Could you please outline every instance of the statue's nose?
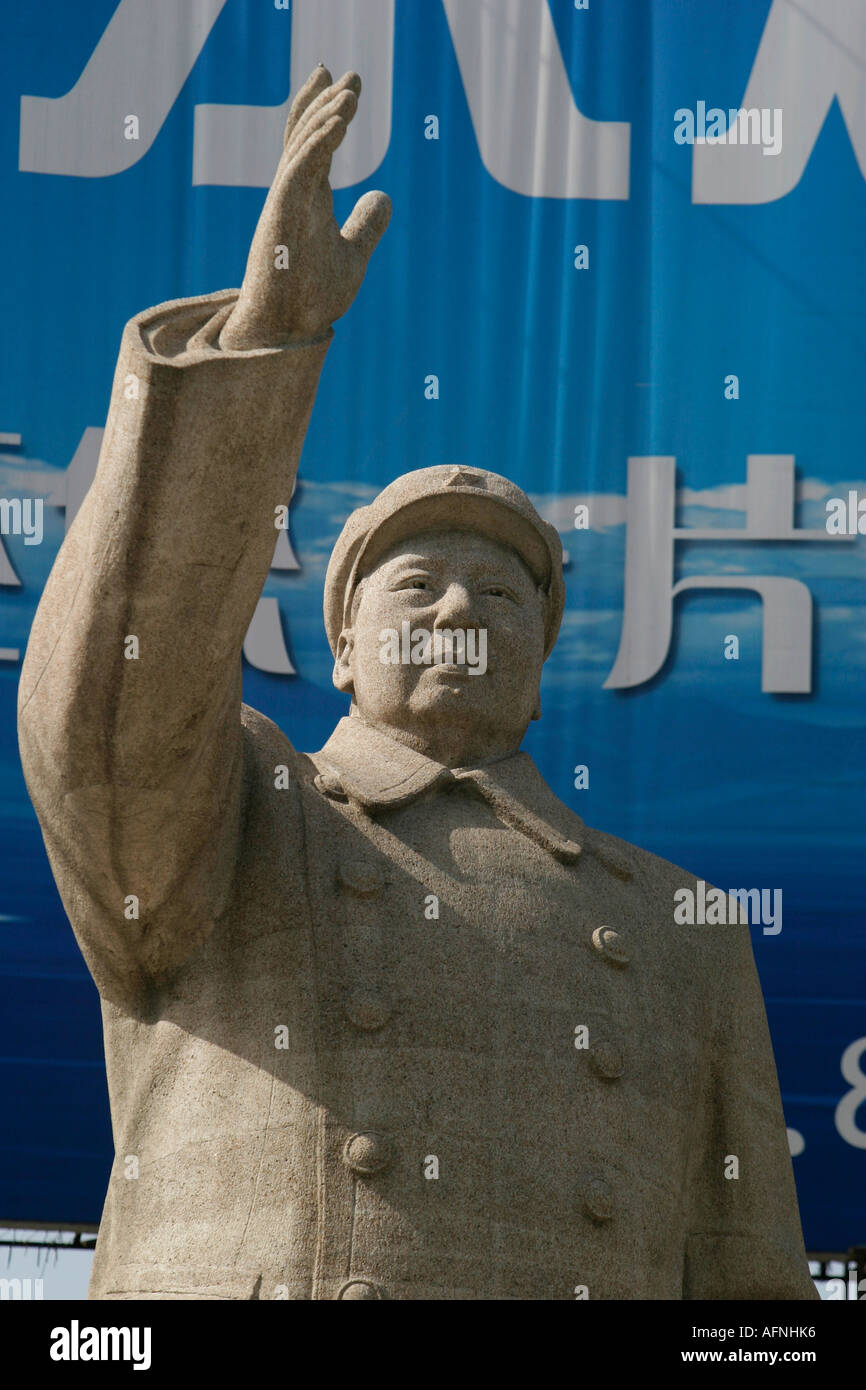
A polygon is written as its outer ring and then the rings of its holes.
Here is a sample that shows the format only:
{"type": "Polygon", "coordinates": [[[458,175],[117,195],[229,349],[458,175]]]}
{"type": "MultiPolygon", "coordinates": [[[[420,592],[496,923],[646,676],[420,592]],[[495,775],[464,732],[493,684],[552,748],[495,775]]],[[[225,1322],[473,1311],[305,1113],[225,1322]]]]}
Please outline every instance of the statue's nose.
{"type": "Polygon", "coordinates": [[[478,623],[472,596],[468,585],[457,582],[450,584],[436,606],[436,616],[433,630],[457,626],[467,629],[477,627],[478,623]]]}

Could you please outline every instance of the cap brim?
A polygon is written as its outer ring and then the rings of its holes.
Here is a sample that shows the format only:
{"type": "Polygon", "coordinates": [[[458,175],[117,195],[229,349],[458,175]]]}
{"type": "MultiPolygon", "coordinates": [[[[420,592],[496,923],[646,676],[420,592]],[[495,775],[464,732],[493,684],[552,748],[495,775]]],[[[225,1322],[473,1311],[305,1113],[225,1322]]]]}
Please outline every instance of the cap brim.
{"type": "Polygon", "coordinates": [[[353,577],[355,581],[371,571],[386,552],[396,544],[428,530],[439,528],[479,533],[514,550],[527,567],[536,583],[548,588],[550,581],[550,551],[533,525],[505,501],[490,494],[481,497],[474,491],[459,492],[452,487],[445,493],[428,495],[409,503],[395,511],[374,530],[356,558],[353,577]],[[460,495],[460,515],[455,519],[455,495],[460,495]]]}

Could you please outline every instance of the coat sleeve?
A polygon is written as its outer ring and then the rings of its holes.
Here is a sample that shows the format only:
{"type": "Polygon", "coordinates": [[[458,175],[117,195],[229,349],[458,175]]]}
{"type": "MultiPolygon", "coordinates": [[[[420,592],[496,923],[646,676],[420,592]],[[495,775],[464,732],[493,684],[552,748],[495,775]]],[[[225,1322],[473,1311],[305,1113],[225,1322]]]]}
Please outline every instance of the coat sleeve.
{"type": "Polygon", "coordinates": [[[736,1300],[811,1299],[819,1297],[808,1271],[773,1051],[748,926],[739,924],[699,929],[714,934],[708,952],[708,979],[713,998],[707,1009],[712,1022],[705,1072],[706,1086],[700,1132],[694,1136],[683,1296],[688,1299],[736,1300]]]}
{"type": "Polygon", "coordinates": [[[95,982],[105,997],[122,1004],[183,961],[206,937],[226,901],[232,880],[241,810],[241,656],[243,641],[271,562],[276,539],[275,507],[288,503],[322,365],[332,334],[311,344],[238,352],[219,349],[219,332],[237,297],[231,292],[161,305],[134,318],[124,330],[98,472],[51,571],[31,631],[19,688],[19,739],[24,773],[63,902],[95,982]]]}

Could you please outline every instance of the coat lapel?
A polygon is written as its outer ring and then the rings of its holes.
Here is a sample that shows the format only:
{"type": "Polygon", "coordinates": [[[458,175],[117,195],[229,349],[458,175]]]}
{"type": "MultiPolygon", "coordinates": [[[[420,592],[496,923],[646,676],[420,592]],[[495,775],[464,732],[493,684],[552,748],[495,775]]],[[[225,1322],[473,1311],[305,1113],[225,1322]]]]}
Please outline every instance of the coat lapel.
{"type": "Polygon", "coordinates": [[[502,822],[526,835],[562,862],[574,862],[581,854],[580,838],[585,828],[580,818],[559,801],[542,777],[530,756],[523,752],[477,767],[451,770],[354,716],[343,718],[324,747],[313,759],[320,771],[329,771],[337,780],[343,793],[371,814],[405,806],[426,792],[459,782],[467,784],[488,803],[502,822]]]}

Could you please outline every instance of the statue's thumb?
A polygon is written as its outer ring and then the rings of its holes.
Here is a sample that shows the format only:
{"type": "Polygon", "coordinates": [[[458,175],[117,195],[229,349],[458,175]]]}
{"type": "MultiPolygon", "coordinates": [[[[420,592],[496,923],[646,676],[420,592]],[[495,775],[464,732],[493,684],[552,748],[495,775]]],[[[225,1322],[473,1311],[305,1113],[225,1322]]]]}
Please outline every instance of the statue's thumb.
{"type": "Polygon", "coordinates": [[[344,239],[363,254],[368,260],[388,225],[392,211],[391,199],[382,191],[370,191],[359,199],[343,227],[341,233],[344,239]]]}

